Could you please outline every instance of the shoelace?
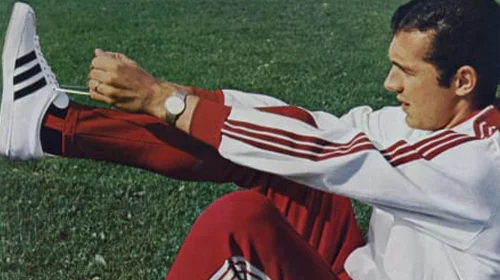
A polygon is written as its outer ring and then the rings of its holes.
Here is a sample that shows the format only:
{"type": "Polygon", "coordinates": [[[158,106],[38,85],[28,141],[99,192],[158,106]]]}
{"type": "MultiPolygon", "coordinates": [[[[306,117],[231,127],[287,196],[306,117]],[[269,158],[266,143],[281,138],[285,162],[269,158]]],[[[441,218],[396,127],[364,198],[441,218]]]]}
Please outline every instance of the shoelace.
{"type": "Polygon", "coordinates": [[[52,72],[51,68],[48,64],[41,51],[40,42],[39,43],[39,38],[36,34],[34,38],[35,46],[35,51],[41,65],[41,67],[49,83],[54,91],[58,91],[59,87],[55,74],[52,72]]]}
{"type": "Polygon", "coordinates": [[[41,49],[38,35],[35,35],[34,39],[35,45],[35,51],[40,63],[44,73],[49,83],[54,91],[58,92],[62,92],[75,94],[86,95],[91,95],[87,92],[71,89],[67,89],[61,88],[58,82],[57,81],[56,76],[53,72],[47,61],[43,55],[41,49]]]}

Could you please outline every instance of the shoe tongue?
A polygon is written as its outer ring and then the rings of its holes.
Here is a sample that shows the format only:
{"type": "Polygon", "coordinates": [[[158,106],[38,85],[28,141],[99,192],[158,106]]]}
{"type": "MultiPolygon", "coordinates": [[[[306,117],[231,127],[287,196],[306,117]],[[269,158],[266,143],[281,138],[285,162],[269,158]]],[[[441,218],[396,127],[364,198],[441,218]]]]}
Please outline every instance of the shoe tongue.
{"type": "Polygon", "coordinates": [[[68,107],[69,103],[69,97],[64,93],[58,93],[53,103],[57,108],[61,109],[65,109],[68,107]]]}

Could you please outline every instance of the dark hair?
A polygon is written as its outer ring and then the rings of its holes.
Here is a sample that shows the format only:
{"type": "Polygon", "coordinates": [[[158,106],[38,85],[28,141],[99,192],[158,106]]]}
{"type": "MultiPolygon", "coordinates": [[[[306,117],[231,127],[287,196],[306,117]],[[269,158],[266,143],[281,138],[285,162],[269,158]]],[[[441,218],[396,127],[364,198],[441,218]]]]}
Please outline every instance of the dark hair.
{"type": "Polygon", "coordinates": [[[478,80],[474,95],[474,107],[481,108],[494,103],[497,88],[500,78],[500,6],[493,0],[412,0],[398,8],[392,17],[391,24],[393,35],[401,31],[417,30],[423,32],[430,31],[434,35],[432,45],[428,53],[424,59],[436,67],[440,75],[438,79],[440,86],[450,87],[452,79],[461,66],[468,65],[474,68],[478,75],[478,80]]]}

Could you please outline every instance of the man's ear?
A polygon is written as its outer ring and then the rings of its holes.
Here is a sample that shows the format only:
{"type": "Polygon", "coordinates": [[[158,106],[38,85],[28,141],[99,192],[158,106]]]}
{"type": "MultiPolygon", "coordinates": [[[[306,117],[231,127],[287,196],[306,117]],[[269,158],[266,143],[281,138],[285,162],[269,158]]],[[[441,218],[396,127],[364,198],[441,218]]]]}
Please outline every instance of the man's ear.
{"type": "Polygon", "coordinates": [[[465,97],[471,94],[474,90],[476,88],[478,77],[476,70],[472,67],[467,65],[459,68],[456,73],[454,78],[453,85],[456,96],[465,97]]]}

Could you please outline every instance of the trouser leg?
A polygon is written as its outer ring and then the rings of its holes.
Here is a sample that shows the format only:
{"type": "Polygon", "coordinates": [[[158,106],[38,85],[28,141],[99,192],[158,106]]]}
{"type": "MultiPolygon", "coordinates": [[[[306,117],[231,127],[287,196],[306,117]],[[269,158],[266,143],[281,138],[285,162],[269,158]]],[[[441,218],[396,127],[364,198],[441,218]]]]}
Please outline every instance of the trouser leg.
{"type": "Polygon", "coordinates": [[[317,190],[274,176],[266,186],[262,187],[253,187],[271,200],[275,206],[299,235],[329,264],[332,270],[341,279],[349,279],[344,269],[344,263],[351,252],[365,244],[365,239],[356,221],[350,199],[345,197],[317,190]]]}
{"type": "Polygon", "coordinates": [[[337,275],[344,275],[343,265],[350,252],[364,243],[363,237],[355,220],[349,199],[317,190],[285,180],[281,177],[236,165],[222,158],[212,149],[180,132],[151,116],[127,113],[113,110],[92,108],[73,103],[63,115],[55,110],[49,113],[45,121],[42,136],[45,140],[60,137],[60,141],[53,141],[57,147],[52,147],[55,152],[67,157],[87,158],[124,164],[160,173],[174,178],[186,180],[201,180],[219,182],[233,182],[242,187],[254,190],[264,195],[285,218],[289,224],[330,267],[337,275]]]}
{"type": "Polygon", "coordinates": [[[294,230],[269,199],[255,192],[246,190],[235,192],[224,196],[208,207],[200,216],[194,224],[183,245],[166,279],[290,279],[337,279],[330,267],[304,239],[294,230]]]}
{"type": "Polygon", "coordinates": [[[200,162],[199,157],[208,156],[217,152],[209,147],[153,117],[142,114],[133,114],[115,110],[89,107],[72,102],[66,110],[58,110],[53,106],[49,109],[44,121],[42,131],[42,144],[44,151],[65,157],[80,158],[85,158],[128,165],[163,174],[171,177],[184,179],[183,171],[191,170],[200,162]]]}

